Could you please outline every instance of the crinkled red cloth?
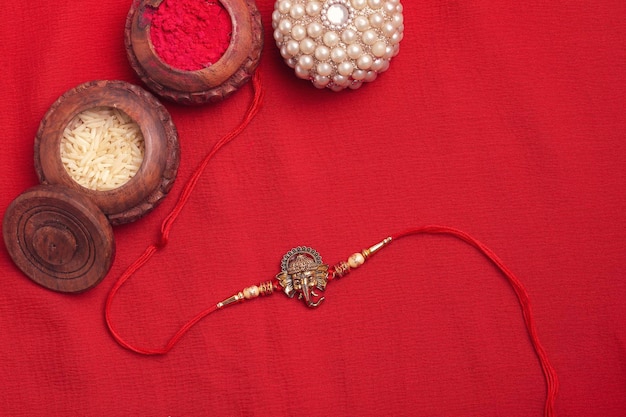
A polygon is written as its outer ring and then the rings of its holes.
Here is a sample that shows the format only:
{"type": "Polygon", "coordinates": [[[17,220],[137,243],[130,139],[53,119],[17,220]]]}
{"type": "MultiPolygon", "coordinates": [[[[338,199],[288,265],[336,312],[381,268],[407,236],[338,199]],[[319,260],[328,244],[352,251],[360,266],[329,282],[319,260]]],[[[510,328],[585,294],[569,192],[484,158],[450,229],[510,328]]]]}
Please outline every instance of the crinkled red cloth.
{"type": "MultiPolygon", "coordinates": [[[[270,24],[274,1],[259,0],[266,42],[259,67],[265,94],[264,106],[248,128],[213,158],[188,203],[172,227],[168,244],[121,289],[111,311],[119,332],[137,345],[160,346],[188,319],[211,304],[279,272],[281,257],[294,246],[311,245],[330,265],[395,232],[424,224],[446,224],[463,230],[490,246],[524,284],[532,302],[538,335],[560,378],[556,416],[622,417],[626,408],[626,166],[625,1],[582,2],[404,1],[404,40],[388,71],[362,89],[333,93],[296,78],[275,47],[270,24]]],[[[546,387],[512,290],[492,265],[460,242],[443,236],[410,236],[391,245],[358,270],[326,288],[326,301],[315,311],[281,294],[222,310],[196,325],[167,356],[147,358],[124,350],[110,338],[103,316],[105,298],[122,271],[157,237],[162,220],[172,208],[185,182],[212,146],[241,121],[252,93],[249,84],[222,103],[191,108],[165,102],[180,135],[181,161],[178,180],[163,203],[143,219],[114,229],[118,255],[108,276],[92,291],[71,297],[40,288],[16,269],[1,243],[2,296],[0,300],[0,416],[112,415],[169,416],[542,416],[546,387]]],[[[93,79],[119,79],[141,84],[124,55],[123,29],[130,2],[125,0],[68,2],[31,1],[3,3],[0,43],[4,45],[0,89],[4,145],[0,166],[0,214],[19,193],[38,183],[33,167],[33,142],[40,120],[55,99],[70,88],[93,79]]]]}

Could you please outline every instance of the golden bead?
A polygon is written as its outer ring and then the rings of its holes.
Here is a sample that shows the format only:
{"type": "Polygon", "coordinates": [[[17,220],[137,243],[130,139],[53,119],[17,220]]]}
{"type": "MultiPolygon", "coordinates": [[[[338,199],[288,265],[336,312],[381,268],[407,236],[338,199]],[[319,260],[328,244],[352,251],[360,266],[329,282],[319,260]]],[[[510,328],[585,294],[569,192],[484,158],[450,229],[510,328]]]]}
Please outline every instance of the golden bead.
{"type": "Polygon", "coordinates": [[[256,285],[245,288],[243,291],[243,296],[244,294],[245,299],[249,299],[258,297],[260,293],[259,289],[256,285]]]}
{"type": "Polygon", "coordinates": [[[362,265],[365,261],[365,257],[360,253],[355,253],[349,257],[347,263],[348,261],[348,265],[352,268],[356,268],[362,265]]]}

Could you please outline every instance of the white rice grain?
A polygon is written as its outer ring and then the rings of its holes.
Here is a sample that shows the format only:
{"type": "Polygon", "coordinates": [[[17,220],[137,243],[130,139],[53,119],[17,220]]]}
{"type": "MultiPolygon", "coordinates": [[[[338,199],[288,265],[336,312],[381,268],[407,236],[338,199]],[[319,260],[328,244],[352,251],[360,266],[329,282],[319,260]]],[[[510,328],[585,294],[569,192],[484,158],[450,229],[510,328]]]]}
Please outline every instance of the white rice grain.
{"type": "Polygon", "coordinates": [[[106,107],[97,107],[80,113],[73,118],[64,130],[60,148],[62,162],[69,175],[78,183],[84,187],[99,191],[104,191],[117,188],[129,181],[137,172],[142,164],[144,153],[144,140],[139,126],[123,112],[117,109],[106,107]]]}

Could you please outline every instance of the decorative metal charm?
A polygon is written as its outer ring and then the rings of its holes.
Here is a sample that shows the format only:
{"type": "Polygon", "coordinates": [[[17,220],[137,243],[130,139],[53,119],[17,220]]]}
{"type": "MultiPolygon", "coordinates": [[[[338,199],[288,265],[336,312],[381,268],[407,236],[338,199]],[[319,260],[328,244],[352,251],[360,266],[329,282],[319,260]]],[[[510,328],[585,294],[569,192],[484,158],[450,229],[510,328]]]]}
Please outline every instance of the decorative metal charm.
{"type": "Polygon", "coordinates": [[[246,288],[217,304],[215,309],[219,309],[261,296],[271,295],[280,286],[288,297],[292,298],[297,294],[299,299],[303,299],[306,305],[311,308],[318,307],[325,298],[315,292],[315,290],[324,291],[329,280],[345,277],[351,270],[359,267],[372,255],[391,242],[393,238],[389,237],[369,248],[353,254],[345,261],[341,261],[332,267],[322,262],[322,258],[317,251],[309,247],[301,246],[294,248],[284,255],[281,262],[281,272],[277,274],[274,280],[263,282],[246,288]]]}
{"type": "Polygon", "coordinates": [[[328,265],[322,263],[322,259],[318,252],[308,247],[300,246],[293,249],[284,255],[281,262],[281,272],[275,276],[286,295],[292,298],[297,294],[299,299],[303,299],[307,306],[313,308],[318,306],[325,298],[316,293],[315,290],[323,291],[327,285],[328,277],[328,265]]]}

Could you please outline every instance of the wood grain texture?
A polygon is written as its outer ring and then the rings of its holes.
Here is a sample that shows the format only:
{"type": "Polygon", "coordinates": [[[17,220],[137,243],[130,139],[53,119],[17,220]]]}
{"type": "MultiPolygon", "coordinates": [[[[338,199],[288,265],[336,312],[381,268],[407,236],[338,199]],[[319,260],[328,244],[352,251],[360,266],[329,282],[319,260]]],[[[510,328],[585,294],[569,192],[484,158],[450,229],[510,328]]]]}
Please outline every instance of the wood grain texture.
{"type": "Polygon", "coordinates": [[[91,81],[78,86],[63,94],[50,108],[42,120],[35,138],[34,161],[36,171],[41,183],[59,184],[85,195],[97,204],[113,225],[135,221],[151,211],[165,197],[172,186],[178,169],[180,154],[177,131],[168,112],[151,94],[139,87],[122,81],[91,81]],[[142,164],[136,175],[126,183],[112,190],[102,191],[93,190],[83,187],[68,174],[61,160],[59,151],[64,129],[72,118],[78,113],[99,106],[107,106],[121,109],[139,124],[145,143],[145,152],[142,164]]]}
{"type": "Polygon", "coordinates": [[[33,281],[51,290],[72,293],[85,291],[97,285],[109,271],[115,255],[115,244],[112,228],[105,216],[89,198],[82,194],[63,186],[40,185],[27,190],[16,198],[7,209],[3,222],[3,238],[9,253],[15,264],[33,281]]]}
{"type": "Polygon", "coordinates": [[[260,14],[253,0],[224,0],[220,2],[232,18],[232,31],[230,45],[220,59],[209,67],[196,71],[185,71],[174,68],[162,61],[155,51],[150,40],[150,30],[151,26],[149,15],[162,2],[151,0],[134,0],[127,17],[125,29],[125,47],[130,64],[148,88],[161,97],[186,105],[194,105],[219,102],[228,97],[248,81],[258,66],[263,45],[263,29],[260,14]]]}

